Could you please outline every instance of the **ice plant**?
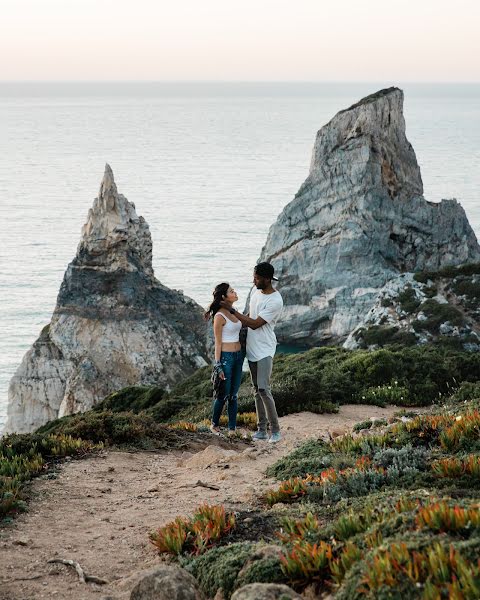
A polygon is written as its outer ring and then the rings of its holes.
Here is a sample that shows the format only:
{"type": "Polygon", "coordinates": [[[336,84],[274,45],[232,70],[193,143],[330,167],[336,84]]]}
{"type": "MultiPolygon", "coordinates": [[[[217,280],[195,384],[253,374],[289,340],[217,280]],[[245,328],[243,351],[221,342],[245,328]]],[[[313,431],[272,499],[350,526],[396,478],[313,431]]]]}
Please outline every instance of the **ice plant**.
{"type": "Polygon", "coordinates": [[[282,530],[276,534],[284,543],[291,542],[300,539],[304,540],[311,536],[315,536],[318,535],[321,529],[320,521],[309,511],[304,518],[298,520],[288,517],[284,518],[282,522],[282,530]]]}
{"type": "Polygon", "coordinates": [[[329,562],[333,557],[331,545],[322,541],[312,544],[303,540],[295,542],[292,549],[280,557],[282,570],[287,577],[294,583],[304,585],[314,581],[319,582],[329,578],[329,562]]]}
{"type": "Polygon", "coordinates": [[[305,480],[295,477],[282,482],[277,490],[268,490],[265,495],[265,501],[271,506],[279,502],[294,502],[307,493],[307,486],[305,480]]]}
{"type": "Polygon", "coordinates": [[[418,529],[428,528],[437,532],[456,532],[476,528],[480,528],[480,511],[477,505],[466,509],[458,506],[451,507],[448,503],[443,501],[419,509],[416,519],[416,524],[418,529]]]}
{"type": "Polygon", "coordinates": [[[235,517],[233,513],[226,513],[225,508],[221,506],[204,504],[198,508],[191,519],[178,518],[150,534],[150,540],[157,548],[160,553],[167,553],[178,555],[184,552],[189,552],[195,554],[200,554],[214,545],[218,540],[229,532],[235,525],[235,517]]]}

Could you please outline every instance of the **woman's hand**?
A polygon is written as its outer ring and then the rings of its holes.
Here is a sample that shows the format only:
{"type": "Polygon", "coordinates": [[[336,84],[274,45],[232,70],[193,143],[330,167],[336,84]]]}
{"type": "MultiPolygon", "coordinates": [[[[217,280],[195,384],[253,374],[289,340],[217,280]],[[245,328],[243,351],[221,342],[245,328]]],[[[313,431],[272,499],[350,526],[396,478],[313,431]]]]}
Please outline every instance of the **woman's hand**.
{"type": "Polygon", "coordinates": [[[225,375],[223,371],[220,371],[219,374],[220,379],[225,380],[225,375]]]}

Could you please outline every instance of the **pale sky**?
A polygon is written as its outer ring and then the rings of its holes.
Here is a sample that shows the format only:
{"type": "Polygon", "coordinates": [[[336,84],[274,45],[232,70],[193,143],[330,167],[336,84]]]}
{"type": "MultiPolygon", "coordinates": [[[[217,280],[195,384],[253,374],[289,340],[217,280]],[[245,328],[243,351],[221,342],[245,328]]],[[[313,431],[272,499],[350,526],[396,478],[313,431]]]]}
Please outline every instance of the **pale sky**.
{"type": "Polygon", "coordinates": [[[480,0],[235,0],[0,0],[0,80],[122,80],[319,81],[480,81],[480,0]]]}

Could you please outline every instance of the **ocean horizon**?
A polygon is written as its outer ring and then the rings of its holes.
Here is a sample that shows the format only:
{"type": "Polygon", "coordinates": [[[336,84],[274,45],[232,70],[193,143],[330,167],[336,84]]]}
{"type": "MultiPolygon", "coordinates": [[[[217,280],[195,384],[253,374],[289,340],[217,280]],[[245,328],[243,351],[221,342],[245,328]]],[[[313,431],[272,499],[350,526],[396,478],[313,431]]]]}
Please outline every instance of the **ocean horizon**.
{"type": "Polygon", "coordinates": [[[206,306],[216,283],[228,280],[241,296],[238,305],[242,309],[251,285],[252,270],[266,239],[268,229],[308,175],[311,153],[317,131],[341,110],[381,88],[396,85],[405,92],[404,110],[407,136],[416,153],[422,174],[425,199],[434,202],[455,197],[464,208],[478,239],[480,232],[480,169],[480,84],[413,83],[215,82],[0,82],[0,147],[3,159],[0,164],[0,200],[4,222],[0,258],[0,430],[5,422],[8,383],[25,354],[50,319],[66,266],[74,258],[83,223],[98,191],[106,162],[112,167],[119,192],[127,197],[149,224],[153,242],[153,262],[156,278],[206,306]]]}

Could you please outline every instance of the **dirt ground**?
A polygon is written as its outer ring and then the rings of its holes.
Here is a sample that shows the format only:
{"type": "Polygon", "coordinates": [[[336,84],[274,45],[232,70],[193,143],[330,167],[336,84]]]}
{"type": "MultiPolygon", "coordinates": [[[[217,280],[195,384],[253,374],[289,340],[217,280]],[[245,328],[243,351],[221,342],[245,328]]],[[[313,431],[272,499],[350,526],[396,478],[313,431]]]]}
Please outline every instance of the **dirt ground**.
{"type": "Polygon", "coordinates": [[[260,442],[250,445],[237,444],[236,449],[224,449],[215,444],[194,453],[180,452],[158,453],[109,451],[87,459],[64,462],[52,479],[34,480],[29,511],[15,519],[13,524],[0,531],[0,600],[39,600],[45,598],[68,600],[126,600],[141,571],[154,565],[160,560],[149,540],[148,533],[179,515],[189,515],[201,502],[222,503],[234,510],[246,510],[257,502],[260,493],[275,482],[265,477],[265,469],[309,437],[326,437],[329,432],[339,433],[366,419],[391,416],[397,409],[358,405],[346,405],[336,414],[319,415],[310,413],[293,414],[280,419],[284,439],[276,445],[260,442]],[[86,573],[107,580],[109,584],[80,583],[75,570],[68,566],[46,563],[51,558],[72,559],[80,564],[86,573]],[[217,486],[219,491],[194,485],[199,481],[217,486]]]}

